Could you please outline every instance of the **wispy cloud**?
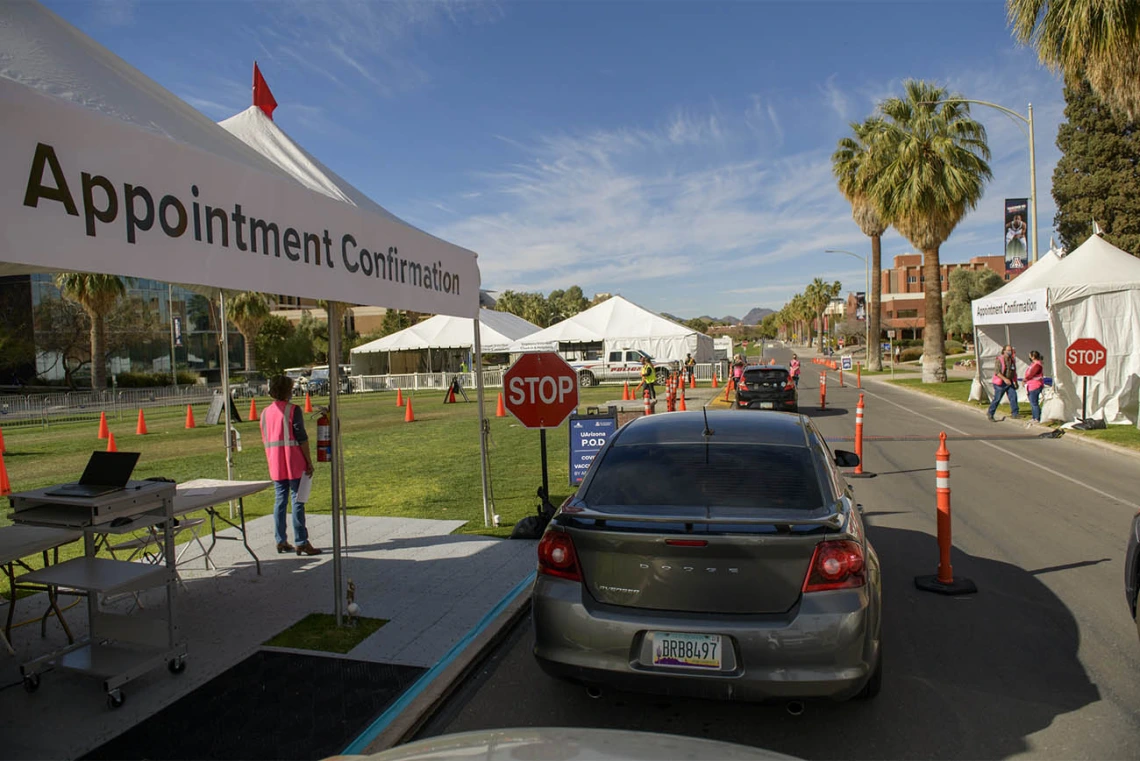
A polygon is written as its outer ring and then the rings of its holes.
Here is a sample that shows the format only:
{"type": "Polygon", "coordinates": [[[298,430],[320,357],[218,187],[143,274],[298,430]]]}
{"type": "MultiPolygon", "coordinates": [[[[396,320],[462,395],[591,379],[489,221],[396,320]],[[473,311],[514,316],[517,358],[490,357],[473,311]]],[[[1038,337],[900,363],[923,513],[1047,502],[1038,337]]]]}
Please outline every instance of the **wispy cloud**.
{"type": "Polygon", "coordinates": [[[416,55],[416,42],[421,36],[438,32],[448,26],[491,21],[501,16],[501,9],[491,0],[390,0],[386,2],[369,2],[365,0],[326,0],[314,3],[301,0],[269,3],[273,21],[257,34],[264,38],[263,46],[270,56],[287,56],[292,62],[346,90],[363,86],[372,93],[387,96],[420,87],[431,81],[430,73],[416,55]]]}
{"type": "Polygon", "coordinates": [[[845,122],[849,120],[849,115],[848,96],[836,85],[837,75],[831,75],[820,88],[825,104],[832,109],[841,120],[845,122]]]}

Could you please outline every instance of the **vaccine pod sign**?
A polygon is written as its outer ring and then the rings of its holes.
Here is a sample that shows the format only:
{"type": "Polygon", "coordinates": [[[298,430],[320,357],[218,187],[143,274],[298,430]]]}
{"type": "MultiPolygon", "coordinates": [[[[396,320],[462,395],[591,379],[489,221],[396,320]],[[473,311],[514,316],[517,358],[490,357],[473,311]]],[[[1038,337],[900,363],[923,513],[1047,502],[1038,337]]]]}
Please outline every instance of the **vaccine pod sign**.
{"type": "Polygon", "coordinates": [[[570,418],[569,431],[569,485],[574,486],[580,485],[597,454],[617,429],[616,415],[608,414],[604,415],[574,415],[570,418]]]}

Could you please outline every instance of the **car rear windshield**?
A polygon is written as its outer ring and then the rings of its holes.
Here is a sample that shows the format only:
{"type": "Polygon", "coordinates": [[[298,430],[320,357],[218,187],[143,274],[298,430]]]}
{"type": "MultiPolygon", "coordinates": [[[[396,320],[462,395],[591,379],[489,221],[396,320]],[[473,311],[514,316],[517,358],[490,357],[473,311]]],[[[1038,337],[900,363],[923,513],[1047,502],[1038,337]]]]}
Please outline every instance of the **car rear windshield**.
{"type": "Polygon", "coordinates": [[[659,506],[737,507],[794,510],[816,510],[822,505],[820,488],[810,452],[807,448],[764,445],[701,444],[613,446],[598,465],[583,498],[592,507],[615,506],[641,507],[659,506]]]}
{"type": "Polygon", "coordinates": [[[785,369],[752,369],[745,372],[744,378],[746,383],[750,384],[769,383],[773,382],[780,383],[785,383],[787,379],[788,373],[785,369]]]}

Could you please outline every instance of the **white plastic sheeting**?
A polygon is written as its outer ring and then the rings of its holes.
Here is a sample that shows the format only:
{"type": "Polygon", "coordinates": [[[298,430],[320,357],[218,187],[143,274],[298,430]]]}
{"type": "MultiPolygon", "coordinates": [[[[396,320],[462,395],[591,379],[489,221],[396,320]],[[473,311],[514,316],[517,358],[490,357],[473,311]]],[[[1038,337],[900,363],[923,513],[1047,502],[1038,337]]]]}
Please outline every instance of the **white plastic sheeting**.
{"type": "Polygon", "coordinates": [[[1006,342],[1016,347],[1019,376],[1023,375],[1031,349],[1042,353],[1047,374],[1054,378],[1053,392],[1046,392],[1045,419],[1067,420],[1081,414],[1083,379],[1070,372],[1063,359],[1066,348],[1078,338],[1096,338],[1107,348],[1107,367],[1089,379],[1087,404],[1088,416],[1102,418],[1109,424],[1137,424],[1140,419],[1140,355],[1136,348],[1136,337],[1140,335],[1140,260],[1095,235],[1063,258],[1052,251],[1014,281],[984,298],[973,301],[977,350],[981,365],[983,382],[989,384],[995,358],[1006,342]],[[1004,322],[986,324],[987,318],[977,319],[979,310],[996,303],[1043,291],[1047,301],[1044,319],[1026,323],[1004,322]]]}
{"type": "Polygon", "coordinates": [[[602,343],[605,352],[629,349],[643,351],[658,361],[683,360],[690,352],[698,362],[708,362],[714,359],[714,343],[711,337],[674,322],[619,296],[614,297],[567,319],[515,342],[511,349],[513,353],[555,349],[564,352],[573,351],[575,345],[602,343]]]}

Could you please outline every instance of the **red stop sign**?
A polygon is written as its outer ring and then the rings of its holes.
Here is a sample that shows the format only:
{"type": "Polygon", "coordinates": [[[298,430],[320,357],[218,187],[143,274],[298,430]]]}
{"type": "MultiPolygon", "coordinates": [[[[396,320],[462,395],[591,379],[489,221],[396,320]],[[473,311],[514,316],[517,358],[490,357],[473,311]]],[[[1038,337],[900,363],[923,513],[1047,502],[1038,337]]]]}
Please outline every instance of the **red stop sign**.
{"type": "Polygon", "coordinates": [[[1105,348],[1098,340],[1091,338],[1083,338],[1075,340],[1066,350],[1065,361],[1067,366],[1078,376],[1093,376],[1105,367],[1107,353],[1105,348]]]}
{"type": "Polygon", "coordinates": [[[555,352],[541,352],[524,354],[504,373],[505,408],[527,428],[553,428],[558,426],[578,407],[578,374],[555,352]]]}

